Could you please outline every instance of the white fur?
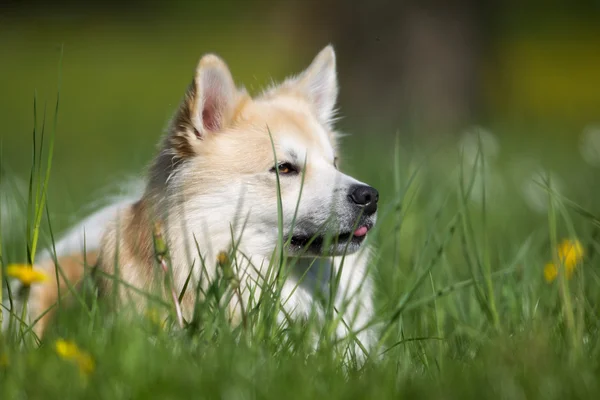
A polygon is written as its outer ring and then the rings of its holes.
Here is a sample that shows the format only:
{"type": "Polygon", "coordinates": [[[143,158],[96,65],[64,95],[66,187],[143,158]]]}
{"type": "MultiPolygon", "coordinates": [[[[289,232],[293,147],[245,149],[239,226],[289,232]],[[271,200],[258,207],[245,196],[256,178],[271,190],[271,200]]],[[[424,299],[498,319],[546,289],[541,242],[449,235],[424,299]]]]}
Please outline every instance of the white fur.
{"type": "MultiPolygon", "coordinates": [[[[271,145],[260,136],[268,137],[267,126],[271,118],[280,122],[280,130],[273,132],[272,138],[278,162],[286,161],[308,170],[308,177],[303,183],[300,175],[280,176],[283,232],[279,232],[276,174],[269,172],[275,161],[271,152],[259,152],[270,155],[247,173],[233,174],[221,162],[223,154],[199,155],[189,158],[163,181],[160,167],[143,197],[154,209],[165,214],[159,216],[165,224],[176,289],[180,291],[193,266],[193,282],[199,284],[215,277],[217,253],[232,248],[232,235],[237,249],[235,271],[240,279],[240,288],[244,302],[248,303],[250,287],[262,284],[280,235],[299,236],[317,234],[322,229],[331,233],[352,233],[359,213],[348,197],[351,188],[362,183],[336,169],[334,162],[336,154],[330,126],[337,95],[337,83],[334,50],[328,45],[315,59],[308,69],[296,78],[289,79],[279,86],[301,94],[305,100],[289,95],[277,96],[277,87],[254,100],[254,109],[238,117],[243,121],[255,121],[242,132],[233,128],[228,131],[223,125],[231,115],[235,98],[233,82],[228,69],[220,59],[211,55],[203,57],[196,72],[195,82],[197,95],[192,123],[202,138],[188,132],[187,138],[200,150],[208,141],[218,141],[221,152],[233,149],[234,154],[243,154],[240,148],[246,145],[241,135],[253,133],[254,146],[271,145]],[[213,113],[212,128],[225,131],[211,132],[204,127],[202,113],[208,107],[213,113]],[[292,115],[303,123],[281,123],[283,116],[292,115]],[[206,262],[207,276],[201,276],[201,258],[206,262]]],[[[351,248],[349,253],[343,257],[344,249],[338,246],[331,247],[335,257],[324,257],[320,254],[296,254],[294,249],[284,249],[289,264],[293,265],[282,290],[284,308],[289,315],[300,318],[307,317],[315,307],[315,295],[328,292],[333,280],[330,271],[341,275],[334,303],[344,321],[337,325],[336,335],[341,339],[350,331],[364,327],[373,316],[372,286],[367,269],[369,250],[366,245],[351,248]]],[[[57,256],[83,250],[83,232],[87,250],[97,249],[103,232],[108,228],[110,233],[117,213],[139,197],[122,199],[90,216],[70,231],[56,244],[57,256]]],[[[365,347],[370,348],[374,340],[374,330],[365,330],[357,335],[365,347]]],[[[122,265],[122,270],[135,270],[136,265],[122,265]]],[[[369,225],[375,222],[375,214],[365,220],[369,225]]],[[[238,157],[230,163],[234,167],[240,161],[238,157]]],[[[190,309],[183,312],[190,316],[190,309]]]]}
{"type": "Polygon", "coordinates": [[[102,237],[109,222],[116,219],[119,212],[125,210],[139,199],[140,193],[136,196],[122,197],[114,200],[115,202],[110,204],[88,216],[82,221],[67,231],[54,246],[54,248],[48,248],[43,250],[37,258],[39,263],[51,258],[55,248],[57,256],[79,253],[85,251],[99,250],[102,237]]]}

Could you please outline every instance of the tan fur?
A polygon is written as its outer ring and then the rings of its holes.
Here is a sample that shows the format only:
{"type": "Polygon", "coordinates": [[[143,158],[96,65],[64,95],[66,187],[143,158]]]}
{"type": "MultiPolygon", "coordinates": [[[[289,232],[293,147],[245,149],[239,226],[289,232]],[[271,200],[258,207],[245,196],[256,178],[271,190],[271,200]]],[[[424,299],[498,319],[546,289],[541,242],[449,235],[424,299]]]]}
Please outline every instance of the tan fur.
{"type": "Polygon", "coordinates": [[[61,301],[70,301],[72,296],[69,286],[73,288],[77,288],[84,275],[85,265],[89,267],[94,266],[98,261],[98,251],[92,251],[85,254],[73,254],[58,258],[58,262],[60,269],[57,274],[54,262],[50,260],[40,264],[40,267],[46,270],[51,275],[45,285],[45,290],[33,292],[39,294],[39,297],[31,300],[36,303],[37,309],[43,312],[49,310],[40,319],[34,327],[34,331],[40,338],[56,312],[55,306],[58,301],[59,292],[61,297],[61,301]],[[65,283],[65,276],[69,284],[65,283]],[[58,283],[56,278],[58,274],[58,283]]]}
{"type": "MultiPolygon", "coordinates": [[[[116,279],[121,280],[143,290],[153,281],[154,265],[154,251],[152,235],[152,225],[147,206],[144,201],[139,201],[120,214],[117,219],[110,226],[103,239],[101,255],[97,267],[109,277],[98,277],[101,293],[106,293],[113,289],[116,279]]],[[[135,291],[131,291],[121,285],[119,292],[122,301],[140,297],[135,291]]]]}

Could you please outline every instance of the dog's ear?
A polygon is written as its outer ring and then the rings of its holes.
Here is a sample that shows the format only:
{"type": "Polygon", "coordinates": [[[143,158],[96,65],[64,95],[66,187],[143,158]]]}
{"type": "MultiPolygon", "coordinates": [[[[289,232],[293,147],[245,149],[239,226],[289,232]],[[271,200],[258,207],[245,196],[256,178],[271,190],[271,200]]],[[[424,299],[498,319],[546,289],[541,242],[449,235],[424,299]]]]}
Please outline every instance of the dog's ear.
{"type": "Polygon", "coordinates": [[[196,131],[196,135],[202,136],[209,132],[217,132],[224,129],[231,119],[236,98],[236,88],[231,74],[225,62],[216,55],[209,54],[202,57],[197,67],[194,82],[194,96],[190,115],[192,124],[196,131]]]}
{"type": "Polygon", "coordinates": [[[319,119],[324,123],[329,125],[335,115],[335,108],[338,92],[336,64],[336,57],[332,45],[328,45],[322,50],[318,54],[307,69],[296,78],[295,83],[297,87],[308,99],[313,106],[319,119]]]}
{"type": "Polygon", "coordinates": [[[189,86],[182,102],[170,125],[166,147],[173,151],[180,157],[194,156],[194,143],[204,138],[206,135],[224,130],[231,121],[238,95],[232,76],[225,62],[217,56],[212,54],[207,54],[200,59],[192,82],[189,86]]]}

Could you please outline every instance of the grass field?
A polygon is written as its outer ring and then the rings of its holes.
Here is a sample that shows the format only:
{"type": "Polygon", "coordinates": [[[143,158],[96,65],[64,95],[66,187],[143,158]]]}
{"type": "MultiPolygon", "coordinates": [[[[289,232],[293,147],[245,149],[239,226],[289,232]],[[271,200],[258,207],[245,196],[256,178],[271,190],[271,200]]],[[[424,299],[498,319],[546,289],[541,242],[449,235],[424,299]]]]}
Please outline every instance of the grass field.
{"type": "MultiPolygon", "coordinates": [[[[378,225],[371,238],[378,251],[372,268],[377,287],[377,316],[387,328],[379,352],[360,367],[345,363],[326,339],[317,353],[310,353],[300,323],[285,332],[271,325],[267,314],[252,320],[247,328],[232,330],[209,302],[204,306],[200,325],[183,331],[170,325],[163,327],[149,315],[132,321],[94,307],[63,312],[54,331],[38,346],[29,336],[24,345],[13,336],[0,336],[0,399],[43,398],[371,398],[597,398],[600,393],[600,276],[598,272],[599,228],[597,155],[599,130],[592,127],[543,126],[491,123],[487,129],[473,127],[460,136],[428,142],[426,138],[383,131],[372,137],[373,127],[363,127],[351,119],[341,122],[343,130],[357,134],[344,140],[342,169],[379,189],[382,202],[378,225]]],[[[11,123],[2,136],[0,183],[0,261],[4,271],[9,263],[26,262],[26,247],[34,241],[35,215],[39,215],[39,248],[50,243],[50,230],[42,195],[50,143],[55,144],[47,198],[52,231],[56,236],[108,191],[125,176],[139,173],[151,156],[160,132],[187,82],[187,72],[197,59],[193,49],[176,49],[191,56],[188,60],[165,60],[142,72],[125,53],[126,44],[105,49],[82,39],[92,50],[77,47],[63,59],[59,120],[54,133],[55,106],[53,89],[44,90],[37,100],[37,145],[39,150],[45,103],[44,156],[32,155],[33,96],[26,79],[12,80],[8,72],[22,65],[24,77],[44,70],[42,81],[47,89],[55,84],[56,51],[10,58],[0,76],[14,98],[0,96],[0,111],[11,123]],[[98,57],[108,53],[121,60],[118,66],[93,69],[98,57]],[[29,168],[34,167],[33,200],[28,200],[29,168]],[[118,83],[103,89],[104,82],[132,80],[118,93],[118,83]],[[167,82],[158,78],[163,74],[176,77],[167,82]]],[[[275,65],[255,55],[247,70],[283,72],[289,65],[275,65]]],[[[229,52],[244,58],[243,44],[229,52]]],[[[90,28],[89,37],[106,37],[90,28]]],[[[11,46],[17,47],[27,39],[14,39],[11,46]]],[[[250,81],[251,73],[242,71],[242,80],[250,81]]],[[[143,52],[167,44],[153,43],[143,52]]]]}

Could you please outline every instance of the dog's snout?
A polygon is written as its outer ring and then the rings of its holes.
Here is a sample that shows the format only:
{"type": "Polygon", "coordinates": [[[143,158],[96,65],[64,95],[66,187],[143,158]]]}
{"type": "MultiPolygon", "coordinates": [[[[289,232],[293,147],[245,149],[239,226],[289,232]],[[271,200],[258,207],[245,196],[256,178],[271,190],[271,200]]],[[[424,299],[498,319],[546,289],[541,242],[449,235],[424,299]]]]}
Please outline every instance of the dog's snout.
{"type": "Polygon", "coordinates": [[[358,206],[363,208],[365,215],[371,215],[376,212],[379,196],[378,192],[375,188],[365,185],[357,185],[350,188],[349,194],[349,198],[358,206]]]}

